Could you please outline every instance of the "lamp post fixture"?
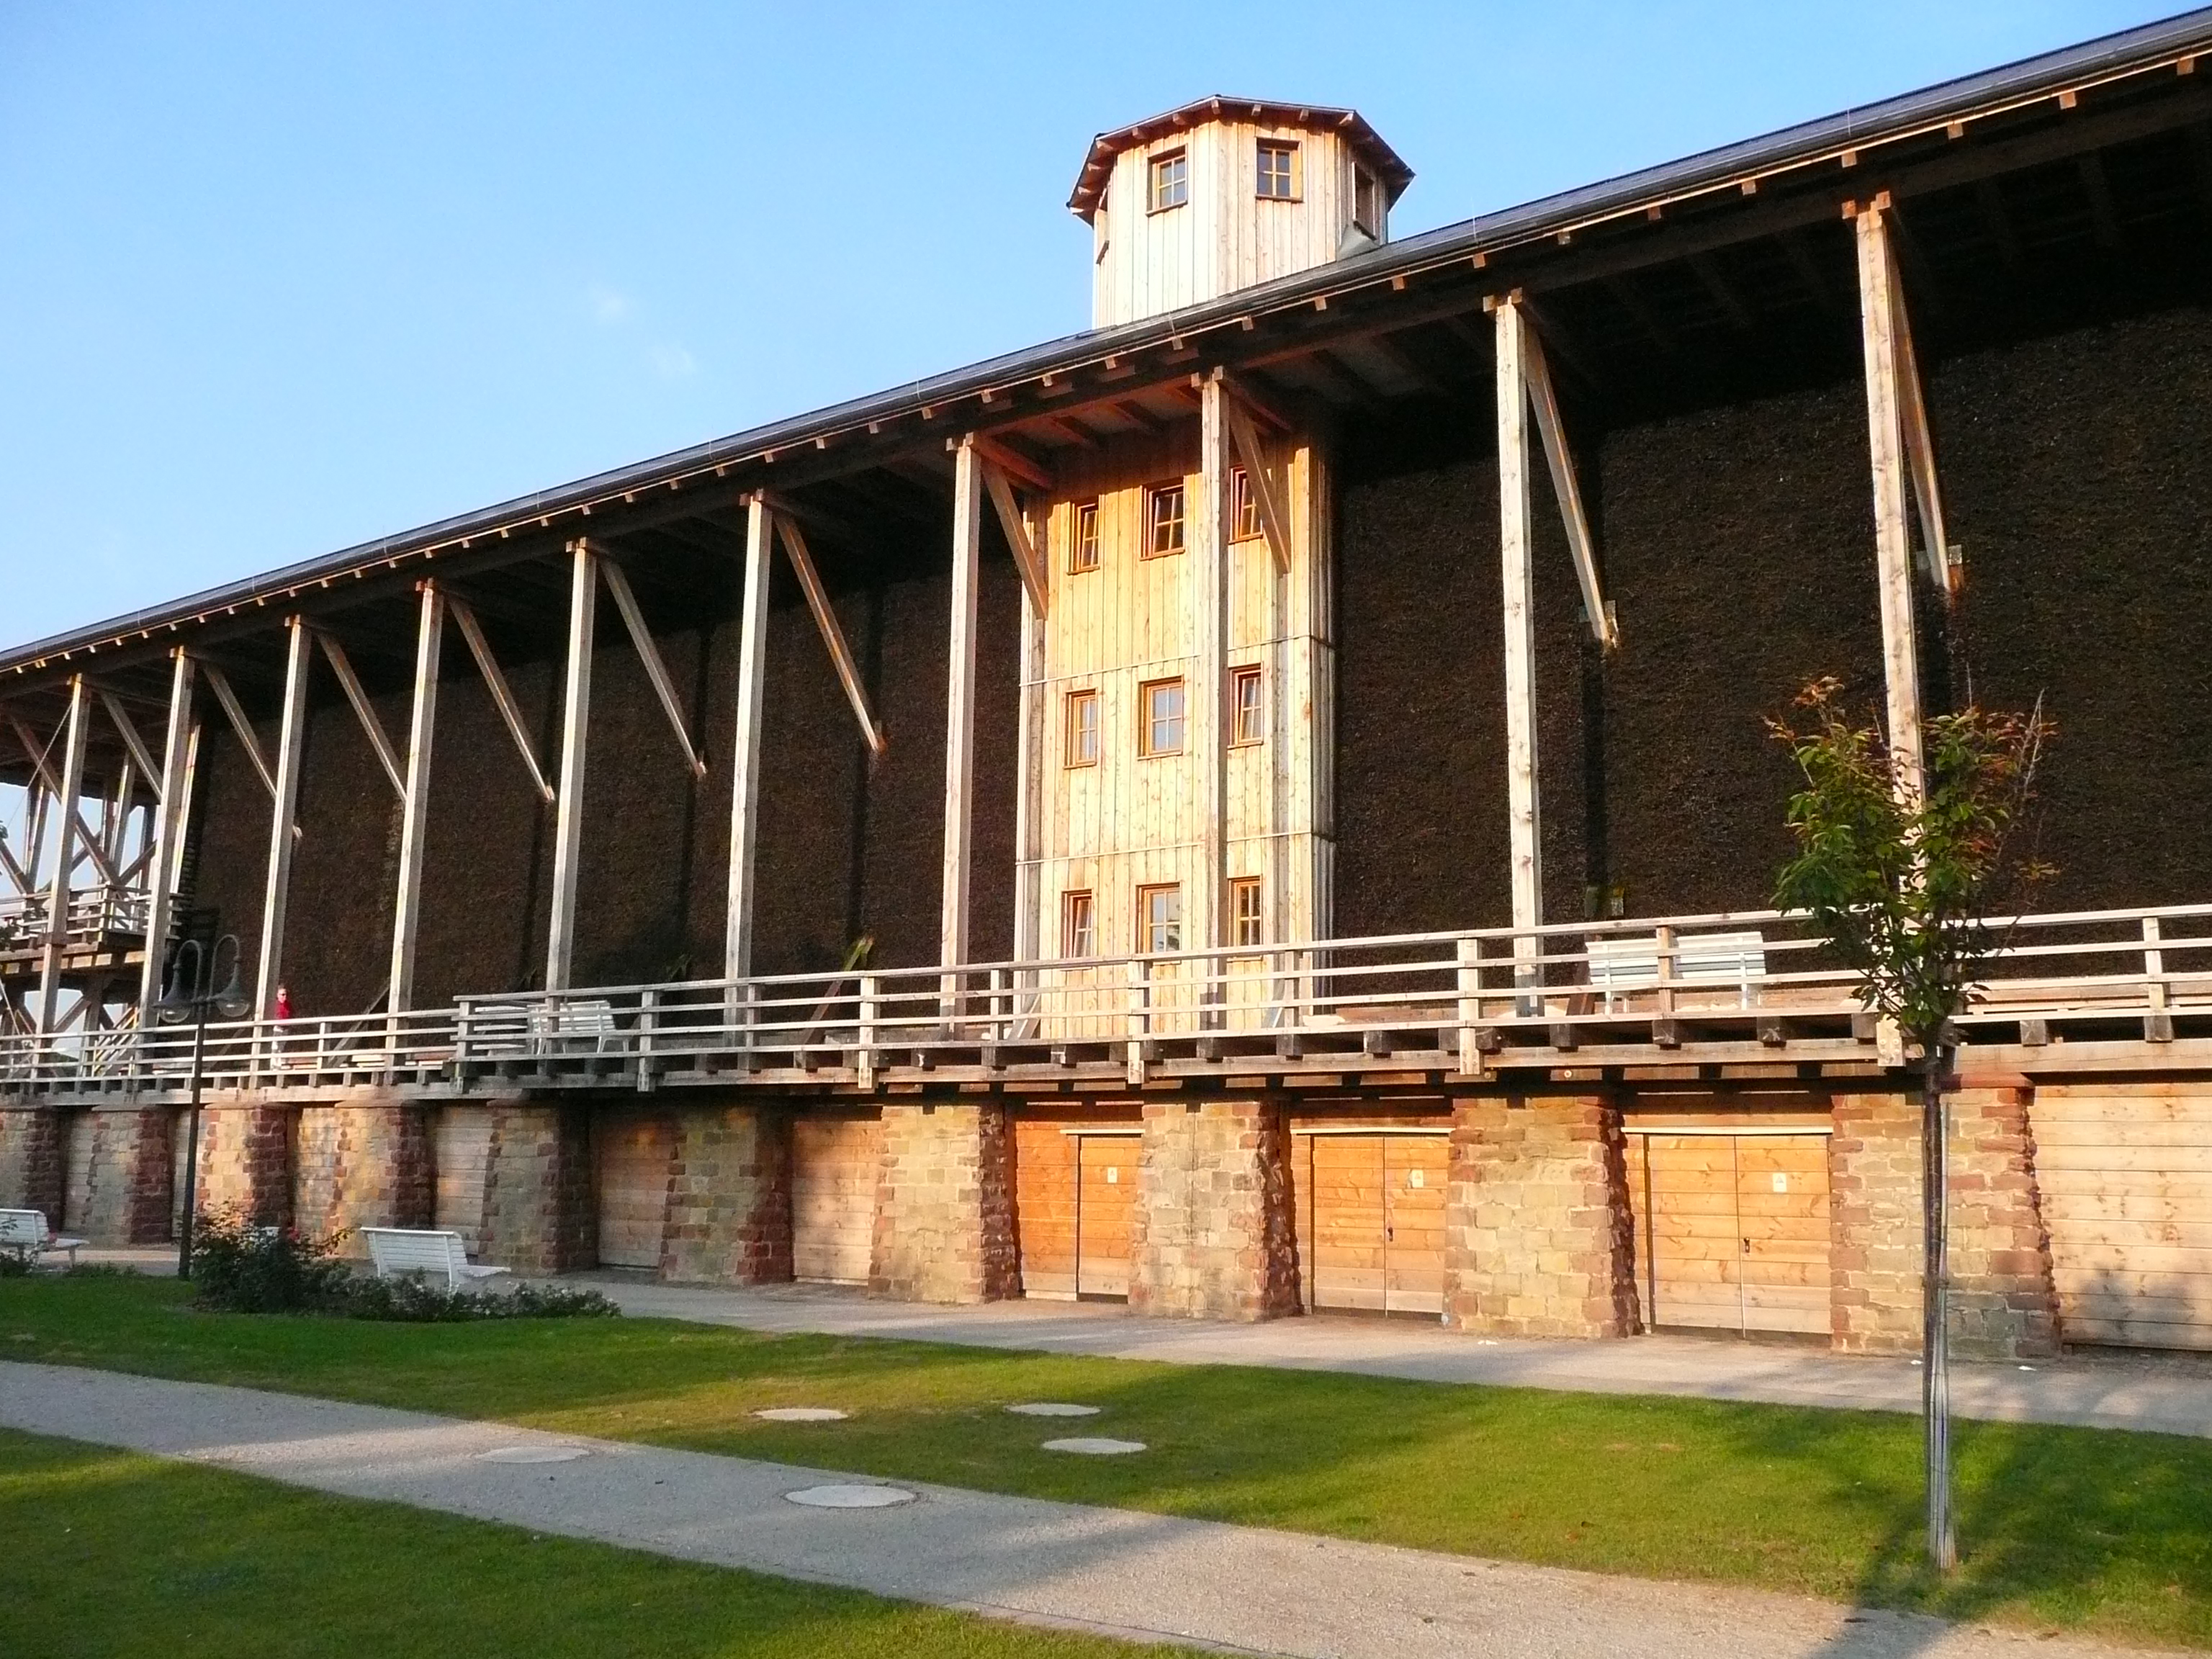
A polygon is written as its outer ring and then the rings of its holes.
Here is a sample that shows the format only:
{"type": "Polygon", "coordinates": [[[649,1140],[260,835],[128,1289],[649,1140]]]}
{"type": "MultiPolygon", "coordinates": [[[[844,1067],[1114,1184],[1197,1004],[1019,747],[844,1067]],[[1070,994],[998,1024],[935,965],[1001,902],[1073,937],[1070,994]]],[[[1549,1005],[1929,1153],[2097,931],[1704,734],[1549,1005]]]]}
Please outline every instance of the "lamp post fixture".
{"type": "Polygon", "coordinates": [[[183,1210],[179,1225],[179,1278],[191,1279],[197,1195],[197,1170],[205,1027],[211,1011],[227,1021],[241,1018],[251,1006],[238,977],[239,943],[234,935],[223,935],[209,950],[198,939],[183,940],[172,957],[167,986],[155,1012],[161,1024],[176,1025],[191,1019],[194,1027],[190,1076],[189,1120],[183,1210]],[[217,985],[228,947],[228,973],[217,985]]]}

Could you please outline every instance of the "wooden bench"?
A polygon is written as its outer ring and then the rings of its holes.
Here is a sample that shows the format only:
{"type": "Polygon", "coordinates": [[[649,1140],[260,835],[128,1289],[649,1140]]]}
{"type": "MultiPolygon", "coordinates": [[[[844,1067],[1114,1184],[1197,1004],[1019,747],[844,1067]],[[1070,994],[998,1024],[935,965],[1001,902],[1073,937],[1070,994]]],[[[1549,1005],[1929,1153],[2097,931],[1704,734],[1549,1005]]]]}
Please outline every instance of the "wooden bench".
{"type": "Polygon", "coordinates": [[[76,1265],[76,1253],[87,1241],[53,1235],[43,1212],[33,1209],[0,1209],[0,1250],[34,1262],[42,1254],[65,1253],[72,1267],[76,1265]]]}
{"type": "Polygon", "coordinates": [[[381,1278],[443,1276],[449,1289],[459,1290],[469,1283],[509,1273],[507,1267],[470,1264],[459,1234],[448,1231],[379,1228],[362,1228],[360,1232],[368,1246],[375,1274],[381,1278]]]}
{"type": "Polygon", "coordinates": [[[514,1058],[568,1048],[580,1041],[588,1041],[594,1051],[604,1052],[611,1045],[619,1048],[622,1032],[611,1003],[605,999],[559,1001],[550,1007],[540,1000],[475,1004],[470,1010],[467,1024],[468,1049],[471,1058],[514,1058]]]}

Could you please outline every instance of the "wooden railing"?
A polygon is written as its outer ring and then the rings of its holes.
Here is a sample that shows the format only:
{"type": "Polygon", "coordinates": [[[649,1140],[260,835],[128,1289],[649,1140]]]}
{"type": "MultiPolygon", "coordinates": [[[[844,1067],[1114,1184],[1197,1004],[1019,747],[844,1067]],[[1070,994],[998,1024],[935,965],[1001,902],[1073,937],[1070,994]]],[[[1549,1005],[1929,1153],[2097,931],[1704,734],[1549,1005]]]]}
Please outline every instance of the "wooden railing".
{"type": "MultiPolygon", "coordinates": [[[[1155,1067],[1323,1068],[1396,1062],[1476,1074],[1504,1066],[1599,1064],[1781,1052],[1791,1059],[1901,1060],[1899,1042],[1861,1007],[1851,974],[1800,916],[1767,911],[1352,939],[1259,948],[600,987],[546,994],[463,996],[447,1008],[330,1019],[241,1022],[209,1026],[204,1069],[220,1085],[384,1077],[471,1088],[503,1077],[542,1079],[796,1072],[871,1087],[887,1073],[1078,1067],[1141,1079],[1155,1067]]],[[[2027,1044],[2102,1038],[2162,1044],[2212,1025],[2212,904],[2021,916],[1990,924],[1998,949],[1960,1025],[1965,1040],[2027,1044]]],[[[0,1039],[0,1085],[179,1088],[190,1066],[190,1027],[0,1039]]]]}
{"type": "MultiPolygon", "coordinates": [[[[143,934],[147,918],[148,896],[143,889],[129,886],[105,885],[72,890],[69,896],[65,943],[90,945],[116,934],[143,934]]],[[[44,947],[48,941],[50,901],[46,893],[0,895],[0,955],[20,954],[44,947]]]]}

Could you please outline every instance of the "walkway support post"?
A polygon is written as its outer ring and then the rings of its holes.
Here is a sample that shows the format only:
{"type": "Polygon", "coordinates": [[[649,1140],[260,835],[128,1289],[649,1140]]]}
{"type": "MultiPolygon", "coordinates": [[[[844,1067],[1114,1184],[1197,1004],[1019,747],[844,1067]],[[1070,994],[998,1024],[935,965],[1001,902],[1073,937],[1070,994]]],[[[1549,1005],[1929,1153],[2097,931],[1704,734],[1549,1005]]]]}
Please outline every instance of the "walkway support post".
{"type": "MultiPolygon", "coordinates": [[[[1516,301],[1507,297],[1494,307],[1496,372],[1495,375],[1503,608],[1511,921],[1516,930],[1514,983],[1522,988],[1541,984],[1542,970],[1533,960],[1541,950],[1542,899],[1536,691],[1534,671],[1533,513],[1525,360],[1527,325],[1516,301]]],[[[1538,1012],[1533,998],[1522,999],[1523,1014],[1538,1012]]]]}
{"type": "Polygon", "coordinates": [[[400,1035],[396,1018],[412,1004],[428,823],[428,811],[446,604],[444,592],[433,579],[419,583],[418,626],[412,700],[405,757],[398,865],[387,997],[395,1046],[400,1035]]]}
{"type": "Polygon", "coordinates": [[[960,969],[969,957],[969,912],[972,825],[974,709],[977,603],[982,493],[981,460],[971,435],[956,449],[940,926],[940,1012],[948,1022],[957,1023],[963,1001],[960,969]]]}
{"type": "Polygon", "coordinates": [[[257,961],[256,1018],[268,1020],[275,1016],[277,989],[283,984],[284,933],[295,848],[296,811],[301,772],[313,640],[304,618],[295,615],[287,619],[286,676],[272,784],[273,801],[259,948],[257,961]]]}
{"type": "Polygon", "coordinates": [[[62,769],[55,801],[58,826],[56,860],[48,890],[47,936],[41,964],[39,1022],[42,1033],[59,1029],[58,1007],[63,960],[67,944],[73,873],[77,857],[76,842],[81,832],[77,805],[82,795],[89,713],[88,685],[81,673],[70,678],[62,769]]]}
{"type": "Polygon", "coordinates": [[[598,589],[597,557],[587,541],[580,538],[570,544],[571,587],[560,765],[556,784],[552,890],[544,985],[548,993],[568,989],[572,966],[579,874],[595,614],[598,589]]]}
{"type": "MultiPolygon", "coordinates": [[[[1200,827],[1200,878],[1187,945],[1217,951],[1224,944],[1222,921],[1226,873],[1226,720],[1227,674],[1231,446],[1224,379],[1218,368],[1200,386],[1200,487],[1191,528],[1194,532],[1191,571],[1195,671],[1188,695],[1190,741],[1199,765],[1198,792],[1200,827]]],[[[1220,974],[1220,958],[1209,956],[1204,967],[1210,980],[1220,974]]],[[[1221,988],[1209,985],[1201,1000],[1209,1004],[1216,1000],[1221,988]]]]}
{"type": "Polygon", "coordinates": [[[739,624],[736,724],[732,762],[732,795],[726,921],[724,976],[735,981],[750,975],[767,621],[775,532],[771,510],[760,495],[749,497],[739,624]]]}
{"type": "Polygon", "coordinates": [[[148,867],[148,898],[144,955],[139,1005],[141,1030],[149,1029],[155,1021],[155,1008],[163,992],[163,973],[182,844],[187,830],[195,732],[193,715],[194,661],[181,647],[173,652],[170,700],[159,774],[148,867]]]}

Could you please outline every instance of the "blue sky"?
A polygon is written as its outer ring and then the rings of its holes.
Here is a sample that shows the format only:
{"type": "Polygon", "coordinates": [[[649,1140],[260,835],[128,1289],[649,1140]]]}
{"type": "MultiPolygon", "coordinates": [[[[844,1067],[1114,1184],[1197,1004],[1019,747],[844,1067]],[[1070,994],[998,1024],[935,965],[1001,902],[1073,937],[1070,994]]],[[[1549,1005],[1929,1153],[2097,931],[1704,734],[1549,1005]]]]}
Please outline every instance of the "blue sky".
{"type": "Polygon", "coordinates": [[[0,0],[0,645],[12,643],[1080,328],[1087,319],[1088,240],[1063,203],[1090,135],[1211,91],[1358,106],[1418,172],[1393,223],[1402,234],[2172,13],[2180,5],[2100,0],[1765,0],[1765,3],[1207,4],[1172,7],[504,3],[365,5],[0,0]]]}

